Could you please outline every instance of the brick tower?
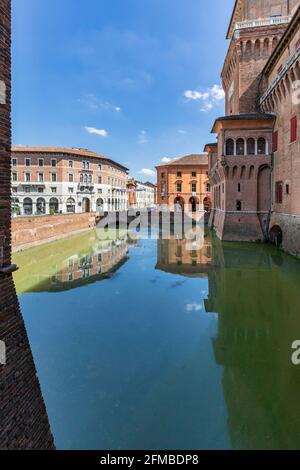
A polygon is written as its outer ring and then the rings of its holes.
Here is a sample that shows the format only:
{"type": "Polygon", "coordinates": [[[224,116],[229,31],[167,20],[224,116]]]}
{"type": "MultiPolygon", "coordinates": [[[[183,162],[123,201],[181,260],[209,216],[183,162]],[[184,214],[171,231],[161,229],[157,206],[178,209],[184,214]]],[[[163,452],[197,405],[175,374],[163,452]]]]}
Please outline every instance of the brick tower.
{"type": "Polygon", "coordinates": [[[217,144],[207,144],[206,150],[209,154],[210,179],[213,197],[213,207],[209,224],[214,227],[219,238],[226,240],[247,241],[263,240],[267,236],[270,219],[271,205],[271,179],[273,130],[275,119],[274,114],[263,113],[259,109],[259,92],[263,68],[285,31],[291,19],[292,12],[299,2],[295,0],[236,0],[227,34],[230,43],[221,76],[225,94],[226,115],[217,119],[211,131],[218,135],[217,144]]]}
{"type": "Polygon", "coordinates": [[[53,449],[54,445],[44,404],[23,320],[21,315],[12,277],[12,272],[15,268],[11,263],[11,247],[10,224],[11,211],[10,204],[11,186],[10,159],[11,137],[11,54],[10,46],[11,36],[11,0],[0,0],[0,257],[0,372],[0,449],[53,449]]]}

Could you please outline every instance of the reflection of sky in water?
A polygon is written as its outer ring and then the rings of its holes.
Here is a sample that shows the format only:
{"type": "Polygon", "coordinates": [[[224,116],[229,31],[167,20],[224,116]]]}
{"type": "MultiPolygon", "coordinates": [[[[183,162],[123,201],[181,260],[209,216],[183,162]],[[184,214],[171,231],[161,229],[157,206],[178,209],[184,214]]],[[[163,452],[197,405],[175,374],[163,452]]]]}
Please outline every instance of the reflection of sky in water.
{"type": "Polygon", "coordinates": [[[157,241],[143,241],[129,250],[130,259],[112,278],[83,287],[59,293],[28,294],[21,296],[21,303],[53,431],[58,448],[116,449],[137,448],[225,448],[229,446],[227,426],[227,414],[221,387],[222,368],[216,365],[213,352],[211,338],[217,334],[217,318],[205,313],[204,302],[208,295],[208,278],[187,278],[155,270],[157,259],[157,241]]]}

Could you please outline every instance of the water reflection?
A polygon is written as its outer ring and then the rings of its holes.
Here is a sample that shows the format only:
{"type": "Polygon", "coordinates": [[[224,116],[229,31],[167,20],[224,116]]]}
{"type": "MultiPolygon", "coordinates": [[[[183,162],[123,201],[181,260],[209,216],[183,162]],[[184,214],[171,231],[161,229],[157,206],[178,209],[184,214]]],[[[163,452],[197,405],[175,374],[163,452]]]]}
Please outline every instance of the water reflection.
{"type": "Polygon", "coordinates": [[[276,250],[272,247],[263,245],[242,245],[222,243],[213,238],[212,249],[213,265],[209,275],[209,298],[206,302],[206,311],[218,313],[218,335],[212,340],[216,362],[224,367],[224,371],[222,383],[229,416],[229,428],[232,446],[236,449],[300,449],[300,369],[291,364],[291,343],[300,337],[300,314],[299,305],[300,265],[298,261],[276,250]]]}
{"type": "Polygon", "coordinates": [[[189,246],[186,238],[177,238],[175,234],[171,235],[169,240],[158,240],[157,249],[157,262],[156,269],[169,273],[177,274],[189,277],[207,277],[207,274],[210,270],[212,258],[211,251],[211,240],[208,232],[204,235],[203,231],[203,237],[200,248],[189,246]]]}
{"type": "Polygon", "coordinates": [[[89,232],[63,240],[31,249],[15,255],[15,262],[23,268],[14,275],[18,293],[33,292],[55,292],[69,290],[103,280],[107,279],[113,275],[124,263],[128,261],[128,247],[127,234],[121,233],[112,240],[100,241],[97,237],[97,232],[89,232]]]}
{"type": "Polygon", "coordinates": [[[18,254],[16,260],[22,269],[16,275],[18,293],[33,292],[33,296],[20,296],[56,442],[59,448],[115,448],[182,448],[287,449],[300,447],[300,368],[291,365],[291,343],[300,337],[299,291],[300,279],[300,263],[270,246],[222,243],[205,231],[202,248],[193,250],[174,233],[169,240],[142,240],[131,245],[127,235],[112,243],[99,242],[95,233],[90,232],[55,244],[18,254]],[[84,286],[75,290],[69,296],[67,290],[84,286]]]}

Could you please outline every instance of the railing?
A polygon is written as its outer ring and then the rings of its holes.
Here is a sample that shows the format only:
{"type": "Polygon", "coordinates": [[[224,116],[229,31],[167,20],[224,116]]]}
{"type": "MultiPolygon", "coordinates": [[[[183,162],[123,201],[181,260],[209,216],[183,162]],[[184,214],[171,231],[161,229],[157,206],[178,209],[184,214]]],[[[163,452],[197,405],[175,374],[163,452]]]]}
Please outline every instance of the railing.
{"type": "Polygon", "coordinates": [[[299,47],[292,56],[282,69],[280,73],[278,74],[276,78],[268,88],[265,93],[261,96],[260,100],[260,104],[261,104],[265,101],[268,96],[274,89],[293,64],[298,58],[300,55],[300,45],[299,47]]]}
{"type": "Polygon", "coordinates": [[[235,31],[237,31],[248,28],[260,27],[265,26],[274,25],[287,24],[291,21],[292,17],[293,16],[280,16],[276,17],[271,17],[267,18],[248,21],[237,22],[235,25],[235,31]]]}

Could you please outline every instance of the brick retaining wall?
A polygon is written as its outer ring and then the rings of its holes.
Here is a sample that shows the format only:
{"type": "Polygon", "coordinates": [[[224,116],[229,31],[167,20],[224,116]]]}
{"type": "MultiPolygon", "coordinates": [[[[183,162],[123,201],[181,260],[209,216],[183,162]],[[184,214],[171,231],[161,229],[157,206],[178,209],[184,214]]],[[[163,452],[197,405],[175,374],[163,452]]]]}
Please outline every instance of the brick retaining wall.
{"type": "Polygon", "coordinates": [[[94,228],[95,226],[95,213],[85,213],[83,214],[71,214],[65,215],[43,216],[21,217],[14,218],[12,221],[12,248],[14,252],[44,243],[66,237],[70,235],[94,228]]]}

